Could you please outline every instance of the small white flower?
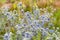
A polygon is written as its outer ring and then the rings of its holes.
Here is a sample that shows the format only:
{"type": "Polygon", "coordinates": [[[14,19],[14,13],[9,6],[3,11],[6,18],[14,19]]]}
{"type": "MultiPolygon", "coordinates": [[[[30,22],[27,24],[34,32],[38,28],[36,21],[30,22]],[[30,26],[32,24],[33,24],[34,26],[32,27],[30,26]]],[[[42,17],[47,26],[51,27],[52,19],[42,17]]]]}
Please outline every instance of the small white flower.
{"type": "Polygon", "coordinates": [[[9,19],[8,20],[12,19],[14,17],[10,15],[6,17],[9,19]]]}
{"type": "Polygon", "coordinates": [[[37,16],[40,14],[40,10],[38,9],[37,9],[33,11],[34,15],[37,16]]]}
{"type": "Polygon", "coordinates": [[[21,30],[17,30],[16,34],[17,32],[17,34],[21,34],[21,30]]]}
{"type": "Polygon", "coordinates": [[[6,12],[5,11],[4,15],[8,16],[12,14],[10,12],[6,12]]]}
{"type": "Polygon", "coordinates": [[[29,38],[23,38],[23,40],[32,40],[29,38]]]}
{"type": "Polygon", "coordinates": [[[59,30],[59,27],[57,27],[57,30],[59,30]]]}
{"type": "Polygon", "coordinates": [[[22,2],[20,2],[16,5],[19,7],[23,6],[22,5],[22,2]]]}
{"type": "MultiPolygon", "coordinates": [[[[21,9],[21,12],[24,13],[24,9],[21,9]]],[[[24,14],[23,13],[23,15],[24,15],[24,14]]]]}
{"type": "Polygon", "coordinates": [[[18,30],[20,30],[22,28],[21,24],[18,24],[14,27],[18,30]]]}
{"type": "Polygon", "coordinates": [[[2,9],[7,12],[9,9],[9,7],[3,7],[2,9]]]}

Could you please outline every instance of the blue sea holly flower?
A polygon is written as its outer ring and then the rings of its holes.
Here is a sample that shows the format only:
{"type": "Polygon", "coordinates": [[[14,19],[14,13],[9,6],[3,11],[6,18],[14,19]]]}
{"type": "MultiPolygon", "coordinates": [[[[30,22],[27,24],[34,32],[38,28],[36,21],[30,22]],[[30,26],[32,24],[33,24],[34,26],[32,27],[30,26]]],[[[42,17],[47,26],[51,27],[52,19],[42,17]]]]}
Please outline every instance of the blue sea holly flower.
{"type": "Polygon", "coordinates": [[[34,24],[38,24],[39,22],[39,20],[34,20],[33,22],[34,24]]]}
{"type": "Polygon", "coordinates": [[[54,33],[54,30],[49,30],[50,33],[54,33]]]}
{"type": "Polygon", "coordinates": [[[38,23],[34,25],[38,28],[39,28],[42,26],[38,23]]]}
{"type": "Polygon", "coordinates": [[[35,16],[39,15],[40,11],[40,10],[37,9],[33,11],[33,12],[35,16]]]}
{"type": "Polygon", "coordinates": [[[12,33],[11,32],[9,33],[4,34],[4,40],[10,40],[11,39],[11,35],[12,33]]]}
{"type": "Polygon", "coordinates": [[[42,36],[47,36],[48,34],[44,31],[42,31],[42,36]]]}
{"type": "Polygon", "coordinates": [[[48,22],[50,19],[51,18],[48,18],[48,22]]]}
{"type": "Polygon", "coordinates": [[[37,28],[34,26],[31,27],[35,30],[37,28]]]}
{"type": "Polygon", "coordinates": [[[41,26],[44,26],[45,22],[46,21],[42,21],[41,24],[41,26]]]}
{"type": "Polygon", "coordinates": [[[31,38],[32,36],[31,32],[25,32],[24,34],[26,38],[31,38]]]}
{"type": "Polygon", "coordinates": [[[25,23],[21,25],[24,26],[24,27],[28,25],[25,23]]]}
{"type": "Polygon", "coordinates": [[[27,32],[25,36],[28,38],[30,37],[30,36],[27,32]]]}
{"type": "Polygon", "coordinates": [[[13,16],[9,15],[8,17],[7,15],[8,20],[13,19],[13,16]]]}
{"type": "Polygon", "coordinates": [[[50,26],[50,27],[55,25],[52,24],[54,23],[49,23],[48,26],[50,26]]]}
{"type": "Polygon", "coordinates": [[[26,14],[24,15],[29,16],[30,14],[30,12],[28,11],[24,13],[26,14]]]}
{"type": "Polygon", "coordinates": [[[18,30],[19,30],[23,27],[19,24],[18,24],[14,27],[18,30]]]}
{"type": "Polygon", "coordinates": [[[27,19],[28,24],[31,24],[33,22],[29,19],[27,19]]]}
{"type": "Polygon", "coordinates": [[[24,24],[21,24],[23,28],[26,28],[28,25],[26,23],[22,23],[24,24]]]}
{"type": "Polygon", "coordinates": [[[26,18],[31,19],[31,14],[28,10],[25,14],[26,16],[26,18]]]}
{"type": "Polygon", "coordinates": [[[45,28],[46,31],[50,30],[48,29],[50,28],[45,28]]]}

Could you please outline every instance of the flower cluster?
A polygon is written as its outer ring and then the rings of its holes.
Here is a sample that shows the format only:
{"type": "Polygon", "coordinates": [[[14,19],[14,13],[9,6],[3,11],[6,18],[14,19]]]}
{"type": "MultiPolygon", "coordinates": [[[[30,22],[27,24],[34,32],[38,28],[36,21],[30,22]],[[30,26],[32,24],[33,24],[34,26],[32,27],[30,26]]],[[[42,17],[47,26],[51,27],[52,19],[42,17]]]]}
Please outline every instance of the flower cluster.
{"type": "Polygon", "coordinates": [[[56,40],[59,40],[60,39],[60,36],[58,35],[60,32],[56,31],[59,30],[59,27],[57,27],[57,29],[54,28],[54,24],[53,21],[55,21],[55,20],[53,20],[54,18],[53,18],[53,14],[55,11],[54,8],[53,9],[51,7],[48,8],[47,6],[46,8],[38,8],[37,6],[36,8],[32,8],[32,12],[28,10],[26,11],[25,8],[26,8],[26,6],[22,4],[22,2],[21,2],[16,5],[17,6],[17,9],[14,9],[12,12],[9,8],[2,8],[0,9],[0,29],[1,29],[0,32],[1,32],[1,30],[4,32],[2,35],[5,35],[3,37],[4,40],[35,40],[33,38],[36,38],[36,40],[39,40],[38,38],[40,38],[41,40],[54,40],[54,38],[56,38],[56,40]],[[48,11],[49,8],[51,8],[52,9],[52,11],[48,11]],[[11,33],[13,33],[15,37],[15,39],[14,38],[11,33]],[[25,6],[24,8],[23,6],[25,6]],[[4,30],[6,30],[4,31],[4,30]],[[10,33],[10,32],[12,32],[10,33]],[[9,11],[10,10],[10,11],[9,11]]]}

